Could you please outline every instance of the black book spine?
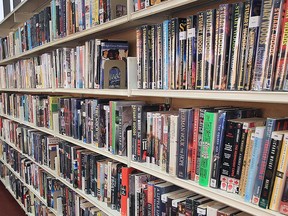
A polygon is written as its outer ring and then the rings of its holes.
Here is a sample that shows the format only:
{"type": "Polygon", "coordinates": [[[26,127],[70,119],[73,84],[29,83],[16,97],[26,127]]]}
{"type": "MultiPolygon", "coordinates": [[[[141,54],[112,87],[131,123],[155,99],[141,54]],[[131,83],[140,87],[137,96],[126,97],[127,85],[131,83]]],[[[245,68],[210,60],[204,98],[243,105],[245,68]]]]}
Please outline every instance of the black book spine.
{"type": "Polygon", "coordinates": [[[204,12],[200,12],[197,16],[198,21],[197,32],[197,65],[196,80],[196,84],[195,89],[201,89],[202,87],[202,79],[203,63],[204,49],[203,45],[204,29],[205,22],[204,17],[204,12]]]}
{"type": "Polygon", "coordinates": [[[178,141],[178,145],[177,150],[178,154],[177,161],[177,177],[184,179],[188,178],[187,173],[188,175],[187,171],[188,163],[187,165],[188,159],[188,142],[186,134],[187,134],[188,124],[188,119],[189,113],[188,115],[189,110],[181,109],[179,111],[179,121],[178,125],[179,127],[178,131],[179,129],[178,135],[179,133],[178,141]]]}
{"type": "Polygon", "coordinates": [[[263,208],[267,208],[269,205],[273,189],[276,172],[280,154],[282,145],[282,136],[280,136],[276,134],[273,138],[273,134],[272,136],[270,149],[266,168],[261,193],[259,204],[259,206],[263,208]]]}
{"type": "Polygon", "coordinates": [[[136,105],[132,105],[132,159],[133,161],[137,161],[138,160],[137,155],[137,139],[138,141],[137,136],[137,107],[136,105]]]}

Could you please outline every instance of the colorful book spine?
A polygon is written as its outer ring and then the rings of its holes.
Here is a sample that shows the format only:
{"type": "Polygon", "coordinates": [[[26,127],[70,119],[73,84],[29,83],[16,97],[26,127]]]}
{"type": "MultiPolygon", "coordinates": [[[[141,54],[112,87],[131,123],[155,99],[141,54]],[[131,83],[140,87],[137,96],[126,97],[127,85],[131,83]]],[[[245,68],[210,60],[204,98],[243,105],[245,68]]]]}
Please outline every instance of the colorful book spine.
{"type": "Polygon", "coordinates": [[[218,41],[218,43],[217,66],[216,64],[217,69],[214,74],[213,79],[213,89],[216,90],[225,90],[227,85],[227,71],[229,51],[230,33],[230,23],[231,15],[230,11],[231,9],[231,5],[229,4],[223,4],[219,6],[219,14],[220,12],[219,19],[218,41]]]}
{"type": "Polygon", "coordinates": [[[214,69],[214,54],[215,34],[215,25],[216,11],[215,9],[211,9],[206,11],[206,25],[205,30],[206,28],[205,37],[205,45],[204,64],[204,71],[203,76],[204,74],[203,81],[203,88],[207,90],[212,89],[212,81],[214,69]]]}
{"type": "Polygon", "coordinates": [[[263,89],[266,90],[272,90],[273,88],[274,76],[276,61],[278,54],[277,52],[279,47],[278,45],[281,27],[281,22],[283,13],[282,12],[282,8],[284,0],[276,0],[274,1],[272,17],[273,18],[272,25],[270,40],[270,46],[268,51],[267,64],[266,69],[264,74],[264,78],[263,89]]]}
{"type": "Polygon", "coordinates": [[[192,86],[192,74],[193,66],[192,62],[193,56],[193,46],[195,46],[195,44],[193,38],[195,38],[196,37],[195,26],[193,26],[193,21],[195,20],[194,16],[191,16],[187,17],[187,39],[186,46],[187,44],[186,50],[187,54],[186,55],[186,77],[184,77],[186,86],[185,85],[185,89],[193,89],[192,86]]]}
{"type": "Polygon", "coordinates": [[[267,164],[268,156],[270,150],[271,138],[272,132],[275,131],[283,130],[287,129],[287,119],[279,119],[267,118],[266,125],[262,147],[260,155],[261,154],[262,155],[257,172],[254,188],[253,193],[252,203],[258,205],[262,186],[263,186],[263,182],[265,173],[265,169],[267,164]]]}
{"type": "Polygon", "coordinates": [[[178,151],[177,166],[177,177],[184,179],[190,178],[188,177],[192,175],[189,175],[190,171],[188,167],[189,166],[190,168],[188,161],[188,146],[191,141],[192,138],[191,133],[187,133],[192,127],[193,115],[192,117],[193,111],[192,109],[179,109],[179,121],[178,123],[179,127],[178,132],[179,136],[178,139],[178,146],[177,153],[178,151]]]}
{"type": "Polygon", "coordinates": [[[270,42],[271,33],[273,9],[273,0],[264,0],[262,5],[261,12],[261,22],[259,32],[259,37],[256,55],[255,60],[255,67],[253,73],[252,86],[252,90],[262,90],[263,88],[264,79],[265,75],[265,69],[267,65],[267,61],[270,42]]]}
{"type": "Polygon", "coordinates": [[[209,186],[210,179],[211,173],[212,158],[215,139],[215,132],[217,121],[217,113],[207,112],[206,112],[204,116],[203,133],[202,144],[201,149],[200,170],[199,181],[199,185],[204,186],[209,186]]]}
{"type": "Polygon", "coordinates": [[[198,138],[199,120],[199,116],[200,110],[199,108],[195,108],[194,111],[193,132],[193,136],[192,134],[193,140],[192,145],[191,168],[191,180],[195,181],[196,169],[197,165],[197,161],[198,143],[198,138]]]}
{"type": "Polygon", "coordinates": [[[227,89],[232,90],[238,89],[237,88],[237,77],[239,66],[239,59],[240,47],[242,35],[243,12],[243,3],[241,2],[233,5],[232,14],[233,12],[233,18],[231,22],[231,30],[230,51],[229,55],[230,54],[228,66],[227,83],[227,89]]]}
{"type": "Polygon", "coordinates": [[[170,71],[169,66],[170,62],[169,55],[169,37],[170,39],[169,32],[169,25],[170,21],[169,20],[165,20],[163,23],[163,88],[164,90],[168,90],[169,88],[169,77],[170,71]]]}
{"type": "Polygon", "coordinates": [[[198,23],[197,30],[197,65],[196,80],[196,84],[195,89],[202,89],[203,83],[202,84],[202,79],[204,71],[203,64],[204,66],[204,60],[203,60],[205,56],[205,48],[204,44],[205,34],[205,12],[199,12],[197,16],[198,23]]]}
{"type": "Polygon", "coordinates": [[[256,127],[255,132],[255,136],[251,159],[248,174],[246,187],[244,199],[245,202],[251,202],[253,193],[253,189],[255,181],[257,176],[256,177],[257,172],[257,168],[260,156],[261,151],[261,147],[264,136],[265,127],[256,127]]]}
{"type": "Polygon", "coordinates": [[[284,190],[283,188],[282,197],[280,203],[279,212],[285,215],[288,215],[288,192],[287,194],[288,188],[288,172],[286,172],[285,181],[284,190]]]}
{"type": "Polygon", "coordinates": [[[288,134],[286,133],[285,132],[283,139],[279,160],[278,164],[274,181],[274,184],[270,201],[269,205],[269,209],[276,211],[278,211],[280,206],[281,199],[281,195],[284,187],[285,181],[285,177],[287,172],[288,158],[288,134]]]}
{"type": "Polygon", "coordinates": [[[281,34],[281,41],[279,45],[280,46],[278,54],[277,64],[275,73],[274,86],[273,90],[281,90],[283,87],[283,83],[285,72],[287,67],[288,55],[287,43],[288,39],[288,5],[286,2],[285,7],[283,7],[283,12],[284,10],[283,16],[281,34]]]}
{"type": "Polygon", "coordinates": [[[245,61],[247,49],[248,37],[249,18],[249,15],[251,6],[251,2],[250,1],[246,1],[244,2],[243,13],[243,18],[242,35],[242,39],[240,45],[239,64],[239,70],[237,90],[243,90],[244,88],[244,79],[246,64],[245,66],[245,61]]]}
{"type": "Polygon", "coordinates": [[[259,206],[266,209],[269,203],[271,197],[272,189],[274,182],[274,180],[278,163],[282,144],[283,134],[277,134],[277,132],[273,132],[271,136],[271,145],[268,157],[267,165],[266,167],[264,179],[259,202],[259,206]]]}
{"type": "Polygon", "coordinates": [[[258,33],[261,20],[261,13],[260,15],[261,10],[262,0],[251,0],[251,5],[249,23],[248,31],[247,50],[245,62],[246,66],[246,71],[244,77],[244,89],[246,90],[250,90],[251,88],[252,77],[252,73],[254,70],[254,65],[257,47],[258,41],[258,33]]]}

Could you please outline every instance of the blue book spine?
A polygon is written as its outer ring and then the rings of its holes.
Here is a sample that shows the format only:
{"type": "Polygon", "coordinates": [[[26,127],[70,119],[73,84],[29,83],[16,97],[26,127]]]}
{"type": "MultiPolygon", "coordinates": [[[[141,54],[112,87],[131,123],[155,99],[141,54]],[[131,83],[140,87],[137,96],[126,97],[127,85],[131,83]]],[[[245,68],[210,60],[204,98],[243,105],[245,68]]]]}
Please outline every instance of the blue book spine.
{"type": "Polygon", "coordinates": [[[263,149],[262,147],[261,152],[260,154],[262,158],[261,157],[261,162],[260,162],[256,173],[257,173],[253,192],[252,203],[258,205],[261,193],[261,191],[265,174],[266,166],[269,152],[270,148],[271,138],[272,133],[275,127],[276,122],[275,119],[272,119],[268,118],[266,122],[266,126],[264,136],[262,143],[263,149]]]}
{"type": "Polygon", "coordinates": [[[254,144],[253,146],[252,153],[249,170],[248,173],[248,178],[245,193],[244,201],[247,202],[251,202],[253,189],[256,177],[257,172],[257,168],[259,161],[262,143],[265,129],[265,127],[256,127],[255,134],[254,144]]]}
{"type": "Polygon", "coordinates": [[[31,20],[27,20],[27,28],[28,42],[28,50],[32,49],[32,43],[31,28],[31,20]]]}
{"type": "Polygon", "coordinates": [[[225,128],[226,116],[226,112],[223,112],[218,115],[218,119],[216,129],[216,139],[214,148],[213,153],[213,159],[212,163],[211,174],[210,187],[214,188],[218,188],[220,183],[220,170],[221,162],[220,157],[222,154],[224,140],[225,128]]]}
{"type": "Polygon", "coordinates": [[[169,24],[170,20],[165,20],[163,23],[163,88],[164,90],[168,90],[169,86],[168,84],[169,64],[169,24]]]}

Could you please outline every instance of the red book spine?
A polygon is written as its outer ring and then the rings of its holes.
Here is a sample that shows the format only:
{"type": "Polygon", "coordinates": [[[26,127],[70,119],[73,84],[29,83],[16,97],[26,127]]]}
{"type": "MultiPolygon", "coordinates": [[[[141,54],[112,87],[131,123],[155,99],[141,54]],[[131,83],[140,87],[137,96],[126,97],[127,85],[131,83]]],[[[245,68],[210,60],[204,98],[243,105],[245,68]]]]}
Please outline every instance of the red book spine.
{"type": "Polygon", "coordinates": [[[148,191],[147,202],[147,206],[148,210],[147,210],[148,215],[153,215],[154,209],[154,185],[149,185],[148,183],[148,191]]]}
{"type": "Polygon", "coordinates": [[[198,137],[199,119],[199,110],[201,110],[197,108],[195,109],[194,110],[194,114],[193,131],[193,136],[192,149],[192,153],[191,174],[191,180],[195,181],[196,167],[197,158],[198,144],[198,137]]]}
{"type": "Polygon", "coordinates": [[[128,211],[127,207],[127,203],[129,195],[129,176],[132,172],[132,171],[136,169],[129,167],[123,167],[122,170],[122,182],[120,192],[121,190],[121,216],[126,216],[128,211]]]}

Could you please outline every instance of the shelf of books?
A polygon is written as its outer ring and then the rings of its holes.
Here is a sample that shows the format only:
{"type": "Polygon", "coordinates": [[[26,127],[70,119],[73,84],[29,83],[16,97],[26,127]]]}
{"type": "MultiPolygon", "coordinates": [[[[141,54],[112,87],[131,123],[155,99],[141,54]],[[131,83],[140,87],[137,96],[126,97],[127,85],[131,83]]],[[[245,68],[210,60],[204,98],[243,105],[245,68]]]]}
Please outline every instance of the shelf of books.
{"type": "MultiPolygon", "coordinates": [[[[47,206],[47,201],[41,196],[37,190],[36,190],[30,185],[25,182],[19,174],[19,173],[14,170],[10,165],[6,163],[6,161],[1,158],[0,157],[0,161],[15,175],[17,179],[19,179],[29,190],[30,191],[44,204],[47,206]]],[[[57,211],[56,213],[55,209],[47,207],[54,215],[57,215],[57,211]]]]}
{"type": "MultiPolygon", "coordinates": [[[[82,206],[97,207],[94,211],[100,211],[108,215],[160,215],[159,212],[192,215],[192,206],[194,214],[208,209],[217,202],[217,211],[231,207],[236,215],[241,215],[240,210],[255,215],[288,215],[288,132],[287,106],[288,100],[288,54],[287,50],[288,6],[285,1],[257,0],[215,2],[194,0],[140,1],[124,0],[110,1],[109,6],[100,1],[97,5],[82,1],[51,0],[41,12],[34,14],[21,26],[0,39],[0,117],[0,132],[3,145],[1,150],[7,154],[8,160],[0,160],[17,177],[24,177],[14,171],[21,168],[11,155],[17,155],[22,165],[42,170],[49,179],[63,185],[62,196],[73,193],[74,201],[82,199],[82,206]],[[158,98],[173,98],[167,103],[155,102],[158,98]],[[59,10],[65,2],[67,11],[59,10]],[[13,170],[9,164],[13,164],[17,168],[13,170]]],[[[53,203],[36,194],[42,202],[53,206],[53,203]]],[[[57,203],[67,205],[58,193],[57,203]]],[[[64,209],[55,212],[66,215],[64,209]]],[[[36,193],[32,186],[27,185],[28,189],[36,193]]]]}
{"type": "Polygon", "coordinates": [[[46,51],[51,50],[51,48],[56,48],[60,46],[58,45],[64,46],[68,43],[74,41],[75,42],[79,40],[79,38],[90,36],[97,33],[98,35],[102,32],[108,31],[111,30],[115,31],[115,28],[121,29],[122,24],[127,24],[127,16],[123,16],[114,20],[109,21],[105,23],[92,28],[91,28],[69,35],[65,37],[56,39],[50,42],[44,43],[31,49],[12,56],[0,61],[0,65],[6,65],[20,59],[27,58],[33,56],[38,53],[43,53],[46,51]]]}
{"type": "Polygon", "coordinates": [[[46,0],[23,0],[6,16],[4,18],[0,23],[1,33],[1,37],[7,36],[11,29],[15,29],[18,28],[18,25],[26,21],[25,18],[28,19],[34,14],[36,10],[49,2],[46,0]]]}
{"type": "MultiPolygon", "coordinates": [[[[110,209],[112,208],[108,208],[107,204],[103,202],[98,201],[97,198],[87,194],[80,190],[74,187],[73,186],[73,185],[63,178],[58,175],[56,170],[51,170],[49,167],[39,163],[35,161],[35,159],[25,154],[11,142],[6,140],[1,137],[0,138],[1,140],[6,143],[14,149],[30,160],[34,163],[39,167],[40,167],[52,176],[67,186],[72,190],[74,191],[82,197],[84,198],[92,204],[98,207],[100,210],[109,215],[114,216],[121,215],[115,210],[110,209]]],[[[60,213],[56,214],[54,215],[60,215],[58,214],[60,213]]]]}
{"type": "Polygon", "coordinates": [[[27,211],[23,204],[17,199],[14,193],[11,189],[8,183],[6,183],[6,180],[1,178],[0,179],[0,180],[5,187],[16,201],[19,205],[24,211],[27,216],[32,216],[32,214],[28,212],[27,211]]]}
{"type": "Polygon", "coordinates": [[[198,184],[192,181],[183,180],[176,177],[171,176],[165,172],[162,171],[159,167],[154,164],[137,163],[132,161],[130,166],[136,169],[141,170],[152,175],[165,180],[188,190],[194,191],[202,195],[210,198],[214,200],[217,200],[226,204],[237,208],[243,211],[248,212],[253,215],[258,215],[269,216],[274,215],[278,216],[283,215],[277,212],[273,212],[270,210],[262,209],[257,206],[250,203],[244,202],[239,196],[239,195],[227,193],[227,192],[207,187],[202,187],[198,184]]]}
{"type": "Polygon", "coordinates": [[[35,126],[34,124],[12,117],[8,115],[2,114],[0,114],[0,116],[4,117],[11,120],[27,126],[35,129],[44,133],[57,137],[61,139],[82,147],[89,150],[100,154],[112,159],[120,162],[124,164],[128,164],[128,160],[127,157],[124,156],[114,155],[110,152],[102,148],[98,148],[92,145],[85,143],[82,141],[75,139],[71,137],[67,136],[57,133],[52,130],[42,127],[35,126]]]}

